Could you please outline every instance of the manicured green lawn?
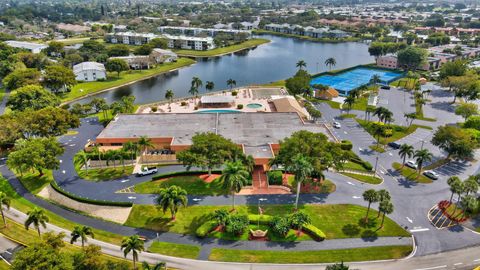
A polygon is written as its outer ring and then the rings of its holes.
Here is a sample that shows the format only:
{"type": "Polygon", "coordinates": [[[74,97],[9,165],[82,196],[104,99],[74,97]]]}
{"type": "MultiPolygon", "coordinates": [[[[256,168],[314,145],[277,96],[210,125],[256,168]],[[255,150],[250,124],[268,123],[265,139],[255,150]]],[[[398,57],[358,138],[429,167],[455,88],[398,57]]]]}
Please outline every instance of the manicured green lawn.
{"type": "MultiPolygon", "coordinates": [[[[0,176],[0,189],[8,195],[11,199],[11,207],[12,207],[22,212],[26,213],[36,207],[39,208],[39,207],[33,204],[16,193],[12,186],[8,182],[7,180],[0,176]]],[[[93,229],[96,239],[107,242],[120,245],[123,238],[123,236],[108,232],[96,229],[93,229]]],[[[46,214],[49,218],[49,222],[60,227],[71,230],[78,224],[65,219],[45,209],[46,214]]]]}
{"type": "Polygon", "coordinates": [[[74,38],[70,38],[61,40],[57,40],[67,46],[69,45],[80,44],[91,39],[88,37],[78,37],[74,38]]]}
{"type": "MultiPolygon", "coordinates": [[[[334,183],[327,179],[325,179],[321,186],[320,186],[318,191],[314,190],[313,188],[308,190],[310,191],[309,192],[305,192],[302,187],[302,192],[300,193],[324,193],[324,194],[328,193],[332,193],[336,190],[336,186],[334,183]]],[[[288,183],[292,188],[292,192],[296,192],[296,185],[294,180],[295,180],[293,175],[289,175],[287,179],[288,183]]]]}
{"type": "Polygon", "coordinates": [[[413,169],[406,166],[405,165],[402,169],[402,164],[398,163],[399,162],[393,162],[392,167],[402,174],[403,176],[409,180],[414,181],[421,183],[432,183],[432,181],[430,178],[426,177],[422,174],[423,175],[418,175],[417,171],[413,169]]]}
{"type": "Polygon", "coordinates": [[[370,145],[369,148],[374,151],[381,153],[383,153],[387,150],[385,150],[383,145],[379,145],[379,147],[376,143],[375,145],[370,145]]]}
{"type": "Polygon", "coordinates": [[[0,87],[0,103],[2,102],[4,97],[5,97],[6,94],[5,89],[4,87],[0,87]]]}
{"type": "Polygon", "coordinates": [[[350,118],[354,118],[358,116],[355,114],[350,113],[348,114],[342,114],[341,113],[340,118],[345,119],[350,118]]]}
{"type": "Polygon", "coordinates": [[[165,179],[158,180],[146,182],[135,185],[135,193],[145,193],[150,194],[158,192],[159,189],[168,187],[174,185],[181,187],[186,190],[188,194],[201,195],[220,195],[227,194],[226,190],[222,188],[222,183],[219,178],[209,183],[206,182],[197,176],[193,175],[189,175],[185,176],[177,176],[165,179]]]}
{"type": "Polygon", "coordinates": [[[5,261],[1,260],[0,261],[0,270],[6,270],[10,269],[10,267],[5,261]]]}
{"type": "Polygon", "coordinates": [[[111,88],[116,87],[162,73],[175,69],[190,65],[195,63],[195,61],[191,59],[187,58],[179,58],[177,62],[163,64],[159,65],[154,68],[146,70],[133,70],[121,73],[119,78],[116,73],[109,73],[109,77],[106,81],[86,82],[80,83],[76,85],[72,88],[71,92],[65,93],[62,97],[62,101],[66,102],[83,96],[103,90],[111,88]]]}
{"type": "Polygon", "coordinates": [[[238,250],[213,248],[208,260],[216,261],[237,262],[262,263],[330,263],[344,261],[361,261],[374,260],[397,259],[408,256],[412,250],[412,246],[385,246],[381,247],[356,248],[350,249],[327,250],[305,251],[293,251],[245,250],[238,250]]]}
{"type": "Polygon", "coordinates": [[[408,78],[404,77],[404,78],[399,79],[390,83],[391,86],[398,87],[406,88],[410,90],[415,88],[415,84],[417,80],[417,79],[412,78],[408,78]]]}
{"type": "MultiPolygon", "coordinates": [[[[324,232],[328,239],[377,236],[409,236],[408,232],[387,217],[383,229],[377,230],[382,219],[377,219],[376,205],[374,205],[369,217],[370,221],[366,227],[362,221],[366,213],[366,208],[361,206],[344,204],[334,205],[320,204],[322,205],[303,205],[299,208],[309,214],[312,220],[312,224],[324,232]]],[[[125,225],[134,227],[151,229],[161,231],[167,231],[185,234],[194,234],[195,230],[205,222],[209,220],[209,215],[219,209],[231,210],[231,206],[193,206],[185,208],[181,208],[177,214],[176,221],[171,221],[171,217],[169,213],[163,213],[158,207],[151,205],[134,205],[129,217],[125,225]]],[[[287,215],[293,211],[293,205],[263,205],[264,214],[273,216],[278,215],[287,215]]],[[[256,205],[246,206],[236,206],[237,212],[243,214],[258,214],[258,209],[256,205]]]]}
{"type": "Polygon", "coordinates": [[[347,162],[343,164],[343,168],[346,169],[348,169],[360,171],[370,172],[369,170],[365,169],[362,165],[351,161],[347,161],[347,162]]]}
{"type": "Polygon", "coordinates": [[[257,86],[266,87],[285,87],[285,82],[286,84],[285,80],[281,80],[277,81],[269,83],[259,85],[257,86]]]}
{"type": "Polygon", "coordinates": [[[165,242],[159,242],[155,241],[148,249],[149,252],[156,253],[164,255],[177,257],[184,258],[196,259],[200,252],[200,247],[192,245],[184,244],[169,243],[165,242]]]}
{"type": "Polygon", "coordinates": [[[371,184],[380,184],[382,181],[383,180],[377,177],[367,175],[351,174],[353,173],[342,172],[341,174],[357,180],[363,182],[371,184]]]}
{"type": "MultiPolygon", "coordinates": [[[[118,164],[116,168],[106,168],[92,169],[84,170],[80,169],[83,165],[80,160],[76,155],[74,158],[75,168],[78,175],[82,178],[86,180],[97,181],[101,181],[117,179],[122,177],[131,175],[133,171],[134,166],[125,166],[125,168],[120,164],[118,164]]],[[[117,163],[120,163],[118,160],[117,163]]]]}
{"type": "Polygon", "coordinates": [[[340,109],[340,106],[341,104],[337,102],[329,100],[323,100],[317,99],[314,101],[319,102],[323,102],[329,104],[331,108],[336,109],[340,109]]]}
{"type": "MultiPolygon", "coordinates": [[[[387,125],[393,130],[393,134],[391,136],[387,137],[380,137],[380,144],[386,145],[387,144],[398,140],[406,136],[407,136],[416,131],[417,128],[420,128],[431,129],[431,127],[418,125],[414,124],[408,127],[391,124],[387,125]]],[[[375,122],[368,121],[361,119],[356,118],[356,121],[370,134],[376,138],[374,131],[374,127],[372,124],[375,122]]]]}
{"type": "Polygon", "coordinates": [[[30,191],[32,194],[36,194],[41,191],[44,187],[50,183],[53,179],[52,171],[48,170],[49,171],[44,171],[44,175],[42,176],[39,175],[38,172],[33,172],[23,173],[23,176],[16,172],[17,175],[20,181],[26,189],[30,191]]]}
{"type": "Polygon", "coordinates": [[[270,40],[266,39],[251,39],[241,43],[229,46],[205,51],[187,50],[173,50],[180,56],[184,56],[205,57],[209,57],[221,55],[253,47],[270,42],[270,40]]]}

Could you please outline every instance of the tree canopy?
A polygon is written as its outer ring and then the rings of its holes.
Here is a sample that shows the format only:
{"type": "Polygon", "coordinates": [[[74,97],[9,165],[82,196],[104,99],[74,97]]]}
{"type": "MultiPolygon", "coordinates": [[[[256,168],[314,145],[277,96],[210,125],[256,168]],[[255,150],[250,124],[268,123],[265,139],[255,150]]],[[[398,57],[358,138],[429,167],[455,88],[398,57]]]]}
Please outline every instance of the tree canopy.
{"type": "Polygon", "coordinates": [[[286,80],[286,87],[290,92],[291,93],[296,95],[298,94],[302,94],[307,90],[310,88],[310,83],[311,77],[308,73],[308,72],[302,69],[299,69],[294,76],[286,80]]]}
{"type": "Polygon", "coordinates": [[[417,47],[411,46],[399,51],[397,55],[399,65],[404,68],[408,70],[412,70],[415,71],[419,66],[425,62],[427,55],[427,53],[425,49],[417,47]]]}
{"type": "Polygon", "coordinates": [[[476,143],[471,137],[468,132],[463,129],[453,126],[440,126],[434,134],[432,140],[432,144],[438,147],[448,153],[448,158],[453,157],[461,159],[471,158],[473,156],[473,152],[476,147],[476,143]]]}
{"type": "Polygon", "coordinates": [[[77,83],[76,78],[72,70],[63,66],[59,65],[52,65],[45,68],[45,73],[43,83],[46,87],[51,89],[54,92],[59,92],[62,88],[66,90],[73,86],[77,83]]]}
{"type": "Polygon", "coordinates": [[[19,88],[10,94],[6,105],[15,111],[23,111],[27,109],[39,110],[49,106],[54,107],[58,106],[60,103],[60,99],[49,91],[38,85],[29,85],[19,88]]]}

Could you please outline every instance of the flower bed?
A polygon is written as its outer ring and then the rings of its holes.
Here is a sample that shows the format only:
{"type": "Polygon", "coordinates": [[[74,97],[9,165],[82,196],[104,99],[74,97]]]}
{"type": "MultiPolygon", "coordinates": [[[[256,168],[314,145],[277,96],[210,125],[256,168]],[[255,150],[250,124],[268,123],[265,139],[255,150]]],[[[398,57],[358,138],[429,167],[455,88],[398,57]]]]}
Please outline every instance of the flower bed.
{"type": "Polygon", "coordinates": [[[455,209],[455,212],[452,213],[451,207],[455,207],[454,206],[450,201],[444,200],[440,202],[439,201],[438,206],[439,208],[446,217],[451,220],[455,222],[460,223],[464,222],[467,220],[467,216],[466,218],[462,213],[464,212],[459,208],[455,209]],[[458,210],[459,210],[458,214],[456,214],[458,210]]]}

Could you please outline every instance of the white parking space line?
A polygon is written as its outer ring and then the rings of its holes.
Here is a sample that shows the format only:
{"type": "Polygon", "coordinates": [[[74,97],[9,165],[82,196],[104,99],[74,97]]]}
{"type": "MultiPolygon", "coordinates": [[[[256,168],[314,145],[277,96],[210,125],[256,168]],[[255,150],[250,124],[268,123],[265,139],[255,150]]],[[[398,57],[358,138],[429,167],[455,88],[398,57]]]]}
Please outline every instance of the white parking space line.
{"type": "Polygon", "coordinates": [[[356,185],[351,182],[346,182],[350,185],[354,185],[352,186],[356,185]]]}
{"type": "Polygon", "coordinates": [[[420,268],[414,270],[429,270],[436,269],[447,268],[447,265],[440,265],[442,266],[438,266],[426,268],[420,268]]]}
{"type": "Polygon", "coordinates": [[[356,199],[360,199],[362,197],[358,196],[353,196],[352,198],[356,199]]]}
{"type": "Polygon", "coordinates": [[[405,218],[411,223],[413,223],[413,220],[411,218],[407,217],[405,218]]]}
{"type": "Polygon", "coordinates": [[[456,266],[464,264],[460,262],[458,263],[452,264],[455,266],[456,266]]]}
{"type": "Polygon", "coordinates": [[[409,231],[411,232],[421,232],[428,231],[431,229],[427,228],[422,228],[418,229],[413,229],[409,231]]]}

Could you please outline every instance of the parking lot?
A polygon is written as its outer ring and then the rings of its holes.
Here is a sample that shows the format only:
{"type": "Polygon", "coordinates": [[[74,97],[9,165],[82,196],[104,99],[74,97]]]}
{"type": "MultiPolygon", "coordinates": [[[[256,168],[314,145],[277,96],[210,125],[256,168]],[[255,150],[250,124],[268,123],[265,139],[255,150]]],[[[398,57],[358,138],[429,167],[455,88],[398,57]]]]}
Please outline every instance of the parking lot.
{"type": "Polygon", "coordinates": [[[421,148],[421,145],[422,141],[427,142],[429,141],[432,135],[433,131],[433,130],[424,129],[422,128],[418,128],[417,130],[409,135],[404,137],[397,141],[396,142],[401,145],[401,144],[405,144],[417,146],[419,143],[418,148],[421,148]]]}

